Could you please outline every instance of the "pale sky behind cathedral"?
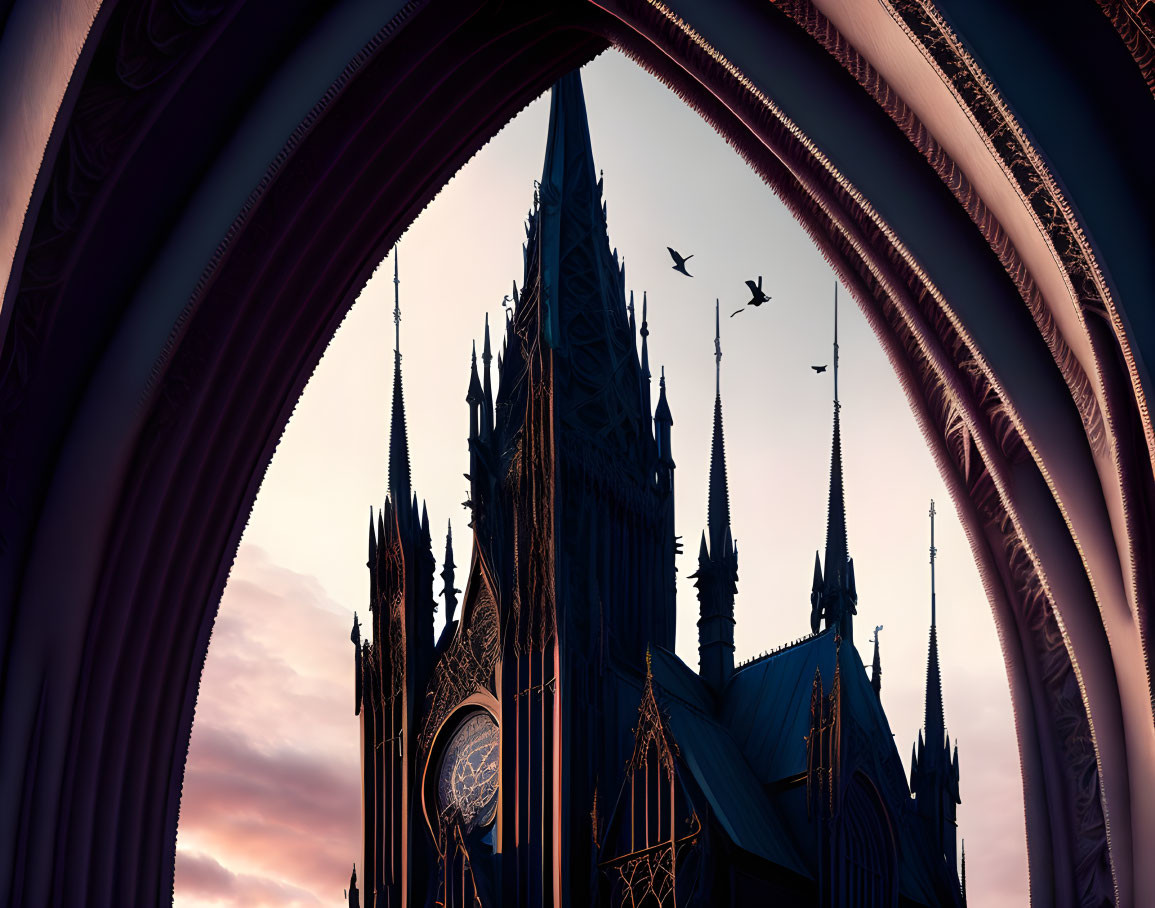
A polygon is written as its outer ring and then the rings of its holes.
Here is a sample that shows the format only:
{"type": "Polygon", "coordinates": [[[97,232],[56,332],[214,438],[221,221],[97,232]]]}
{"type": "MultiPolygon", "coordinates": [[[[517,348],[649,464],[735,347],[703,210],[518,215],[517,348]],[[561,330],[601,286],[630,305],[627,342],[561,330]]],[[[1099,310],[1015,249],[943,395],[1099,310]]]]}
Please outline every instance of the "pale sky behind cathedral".
{"type": "MultiPolygon", "coordinates": [[[[714,375],[714,298],[722,302],[722,389],[733,530],[740,551],[735,658],[740,661],[809,633],[809,592],[815,549],[824,549],[832,419],[832,378],[809,367],[831,362],[834,275],[784,206],[720,137],[664,86],[614,51],[582,69],[595,161],[604,172],[610,239],[623,256],[638,310],[647,291],[654,386],[664,363],[674,426],[676,529],[685,542],[678,563],[678,655],[697,669],[697,604],[691,580],[705,513],[714,375]],[[728,318],[748,298],[743,281],[762,275],[771,303],[728,318]],[[691,280],[672,271],[666,245],[690,255],[691,280]]],[[[178,837],[176,905],[337,905],[360,850],[358,725],[353,713],[352,612],[368,613],[367,529],[369,508],[385,498],[393,339],[393,256],[383,262],[340,327],[294,412],[262,485],[220,607],[202,681],[187,767],[178,837]]],[[[869,664],[873,629],[881,624],[882,698],[905,768],[922,720],[929,615],[928,504],[936,498],[938,621],[947,730],[959,747],[961,771],[960,837],[965,840],[970,903],[1007,908],[1028,902],[1021,781],[1012,710],[994,622],[958,518],[893,371],[852,298],[839,293],[840,389],[848,535],[859,595],[854,642],[869,664]]],[[[469,562],[466,391],[471,343],[480,341],[486,311],[499,344],[503,297],[521,277],[524,221],[543,162],[549,96],[536,100],[473,158],[400,240],[401,344],[414,490],[428,505],[439,571],[447,518],[453,521],[459,587],[469,562]]]]}

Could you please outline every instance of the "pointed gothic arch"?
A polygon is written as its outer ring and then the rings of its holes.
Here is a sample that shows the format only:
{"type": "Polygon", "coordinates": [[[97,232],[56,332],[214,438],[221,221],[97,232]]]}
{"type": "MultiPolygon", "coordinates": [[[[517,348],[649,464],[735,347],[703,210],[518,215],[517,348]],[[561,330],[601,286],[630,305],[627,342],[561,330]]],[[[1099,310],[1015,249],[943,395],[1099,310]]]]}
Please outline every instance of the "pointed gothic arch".
{"type": "Polygon", "coordinates": [[[1155,867],[1140,858],[1155,839],[1155,801],[1142,795],[1155,769],[1151,611],[1155,565],[1155,430],[1150,409],[1155,320],[1149,306],[1154,192],[1143,155],[1153,146],[1152,23],[1132,2],[1072,0],[1060,15],[1040,19],[1017,5],[920,0],[786,0],[485,2],[472,0],[316,4],[303,0],[64,0],[55,6],[18,0],[0,18],[4,100],[0,137],[6,192],[0,218],[6,285],[0,316],[0,703],[0,900],[60,905],[82,889],[93,903],[162,904],[171,896],[174,841],[184,762],[199,676],[218,599],[253,496],[291,408],[334,328],[381,254],[450,176],[499,127],[557,76],[614,44],[663,80],[727,138],[789,206],[858,300],[888,353],[963,517],[998,623],[1016,709],[1026,801],[1032,896],[1037,905],[1155,900],[1155,867]]]}
{"type": "Polygon", "coordinates": [[[856,772],[851,780],[844,797],[842,808],[844,814],[838,847],[845,868],[838,880],[841,889],[833,903],[858,908],[892,908],[898,904],[898,856],[893,824],[873,783],[862,772],[856,772]]]}

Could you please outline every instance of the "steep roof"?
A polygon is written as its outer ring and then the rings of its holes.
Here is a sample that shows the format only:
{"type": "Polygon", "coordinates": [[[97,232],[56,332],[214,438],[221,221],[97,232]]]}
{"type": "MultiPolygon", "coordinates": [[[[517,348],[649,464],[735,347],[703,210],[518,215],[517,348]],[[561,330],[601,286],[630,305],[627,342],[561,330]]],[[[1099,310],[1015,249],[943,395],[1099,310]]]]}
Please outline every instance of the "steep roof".
{"type": "Polygon", "coordinates": [[[652,650],[652,672],[659,699],[684,763],[709,802],[709,807],[733,843],[743,849],[799,874],[810,876],[774,806],[731,735],[710,713],[711,696],[699,677],[675,655],[661,648],[652,650]]]}
{"type": "Polygon", "coordinates": [[[810,731],[810,701],[816,669],[828,692],[837,662],[840,670],[844,721],[858,729],[857,741],[869,741],[869,755],[860,754],[855,768],[867,770],[884,794],[899,836],[900,888],[903,896],[919,904],[938,904],[930,871],[935,862],[912,824],[905,819],[912,806],[902,764],[887,718],[856,647],[845,639],[839,647],[833,628],[738,668],[724,691],[721,709],[723,722],[761,786],[771,786],[806,772],[806,737],[810,731]]]}
{"type": "Polygon", "coordinates": [[[815,670],[820,670],[826,686],[833,676],[835,660],[835,633],[828,630],[737,669],[724,691],[722,718],[762,783],[773,783],[806,771],[805,739],[810,730],[810,706],[815,670]]]}

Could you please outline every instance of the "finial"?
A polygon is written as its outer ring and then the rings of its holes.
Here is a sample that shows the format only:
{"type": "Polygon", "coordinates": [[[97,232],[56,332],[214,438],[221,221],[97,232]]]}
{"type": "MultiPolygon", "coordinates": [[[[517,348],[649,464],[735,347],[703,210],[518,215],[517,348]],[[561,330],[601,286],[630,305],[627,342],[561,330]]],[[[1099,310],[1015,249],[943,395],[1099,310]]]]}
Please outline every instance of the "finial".
{"type": "Polygon", "coordinates": [[[650,647],[648,644],[647,647],[645,656],[646,664],[646,675],[648,680],[652,680],[652,656],[650,647]]]}
{"type": "Polygon", "coordinates": [[[720,365],[722,357],[722,352],[720,342],[720,301],[716,298],[715,317],[715,349],[716,371],[716,396],[720,396],[720,365]]]}
{"type": "Polygon", "coordinates": [[[399,275],[398,252],[398,246],[396,243],[393,250],[394,258],[395,272],[394,276],[395,292],[394,323],[395,321],[395,352],[398,359],[400,359],[399,340],[399,329],[401,318],[399,304],[399,275]]]}
{"type": "Polygon", "coordinates": [[[836,279],[834,293],[834,327],[833,360],[834,401],[836,412],[840,407],[838,393],[838,369],[839,365],[838,324],[838,284],[836,279]]]}
{"type": "Polygon", "coordinates": [[[932,628],[935,624],[936,620],[935,572],[935,559],[937,552],[934,541],[934,519],[936,512],[933,498],[931,499],[929,512],[931,537],[929,553],[930,555],[931,577],[931,586],[932,628]]]}

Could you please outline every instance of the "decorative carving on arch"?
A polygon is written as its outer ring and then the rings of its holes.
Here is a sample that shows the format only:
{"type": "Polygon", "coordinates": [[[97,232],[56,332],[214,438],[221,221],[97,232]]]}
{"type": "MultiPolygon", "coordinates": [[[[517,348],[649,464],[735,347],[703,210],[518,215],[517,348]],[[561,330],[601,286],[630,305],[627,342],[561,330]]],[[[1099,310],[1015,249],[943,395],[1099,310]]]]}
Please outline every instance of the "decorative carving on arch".
{"type": "MultiPolygon", "coordinates": [[[[702,37],[658,0],[648,0],[651,13],[633,24],[661,45],[678,47],[686,74],[715,88],[744,127],[752,126],[768,145],[732,141],[797,217],[852,291],[893,362],[934,453],[975,532],[971,536],[1011,660],[1026,648],[1028,663],[1048,666],[1042,673],[1012,679],[1017,694],[1043,719],[1020,739],[1025,750],[1063,751],[1063,765],[1047,792],[1069,805],[1077,854],[1060,852],[1040,860],[1078,863],[1078,879],[1085,890],[1111,899],[1113,890],[1097,761],[1090,724],[1070,654],[1033,551],[1013,511],[1018,479],[1033,458],[1008,400],[928,275],[863,196],[765,95],[702,37]]],[[[985,235],[1026,301],[1064,376],[1093,450],[1100,450],[1105,435],[1098,398],[1069,351],[1057,346],[1061,340],[1049,314],[998,225],[921,126],[911,121],[908,137],[936,165],[950,166],[938,172],[985,235]]],[[[875,100],[895,118],[909,113],[890,89],[808,3],[778,4],[806,28],[867,87],[879,91],[875,100]]],[[[1068,218],[1069,206],[1059,201],[1047,209],[1055,236],[1071,231],[1052,243],[1080,289],[1104,286],[1086,269],[1085,239],[1068,218]]],[[[723,132],[741,128],[726,119],[727,113],[705,105],[683,73],[657,62],[627,37],[621,39],[626,48],[723,132]]],[[[1032,199],[1048,186],[1041,178],[1026,181],[1032,199]]],[[[1131,522],[1140,538],[1147,529],[1131,522]]],[[[1150,468],[1139,463],[1132,476],[1150,468]]]]}
{"type": "Polygon", "coordinates": [[[1155,0],[1097,0],[1099,7],[1115,28],[1140,70],[1149,89],[1155,94],[1155,0]]]}
{"type": "Polygon", "coordinates": [[[500,623],[495,598],[480,569],[475,566],[469,585],[459,627],[434,668],[427,694],[419,741],[419,752],[423,760],[428,754],[435,735],[451,712],[476,691],[485,690],[496,696],[494,677],[500,650],[500,623]]]}
{"type": "MultiPolygon", "coordinates": [[[[776,120],[744,74],[670,18],[646,2],[551,4],[524,14],[528,4],[490,4],[466,26],[494,40],[468,61],[459,50],[464,5],[412,2],[350,61],[328,61],[337,78],[290,134],[252,189],[213,198],[238,217],[226,228],[166,341],[138,351],[158,364],[139,402],[144,429],[115,429],[125,460],[91,470],[107,499],[75,502],[102,562],[66,601],[70,627],[85,629],[41,652],[32,618],[54,590],[29,573],[39,535],[77,517],[51,513],[49,487],[75,478],[58,455],[65,436],[83,449],[90,441],[72,417],[82,399],[92,416],[113,406],[89,384],[108,337],[138,327],[129,316],[132,288],[161,261],[156,255],[233,128],[252,122],[245,104],[272,71],[260,68],[201,125],[179,162],[164,161],[150,141],[204,98],[203,85],[235,74],[214,55],[219,40],[258,3],[124,0],[101,6],[43,161],[13,270],[5,345],[0,357],[1,486],[0,569],[9,642],[0,658],[11,673],[1,711],[8,740],[28,739],[30,757],[15,755],[31,810],[0,816],[9,839],[30,845],[0,867],[1,886],[20,878],[34,902],[85,885],[95,901],[161,902],[170,888],[181,775],[199,674],[221,587],[261,473],[290,408],[370,258],[393,238],[457,164],[546,78],[593,56],[611,34],[625,49],[693,75],[670,79],[691,106],[707,110],[786,202],[854,289],[893,361],[970,529],[1008,652],[1022,737],[1029,807],[1047,833],[1030,847],[1081,882],[1083,900],[1103,889],[1107,845],[1094,752],[1151,731],[1130,719],[1093,737],[1062,632],[1035,561],[1009,511],[1018,492],[1002,483],[1022,452],[1014,421],[972,352],[944,331],[933,289],[846,183],[825,169],[819,153],[791,123],[776,120]],[[422,110],[440,110],[436,80],[454,100],[436,135],[401,103],[406,83],[431,86],[422,110]],[[94,733],[109,726],[151,732],[141,748],[90,750],[94,733]],[[54,656],[76,673],[54,673],[51,686],[20,683],[28,659],[54,656]],[[167,191],[130,200],[140,180],[168,165],[167,191]],[[116,253],[98,266],[116,279],[90,283],[94,254],[115,244],[116,253]],[[333,202],[333,185],[361,174],[345,207],[333,202]],[[61,343],[79,317],[97,343],[61,343]],[[364,227],[333,240],[318,224],[352,222],[364,227]],[[606,7],[622,20],[642,9],[637,29],[606,22],[606,7]],[[366,129],[372,111],[398,125],[397,131],[366,129]],[[225,426],[248,426],[227,443],[218,437],[225,426]],[[137,229],[125,238],[106,228],[119,221],[137,229]],[[357,128],[373,139],[359,145],[350,135],[357,128]],[[490,100],[472,103],[462,85],[490,100]]],[[[1094,301],[1096,274],[1067,261],[1089,248],[1074,223],[1072,247],[1051,239],[1075,288],[1100,361],[1115,382],[1099,400],[1074,380],[1030,289],[988,213],[967,201],[967,209],[1020,291],[1065,377],[1095,450],[1112,426],[1134,434],[1113,478],[1130,498],[1118,535],[1122,563],[1130,546],[1137,620],[1149,621],[1150,463],[1152,427],[1116,313],[1094,301]]],[[[1151,84],[1148,0],[1099,0],[1151,84]]],[[[1041,218],[1065,219],[1049,190],[1026,167],[1018,173],[1041,218]]],[[[288,7],[276,40],[308,35],[319,5],[288,7]]],[[[533,546],[520,539],[520,576],[534,547],[552,557],[545,525],[533,546]]],[[[514,612],[510,650],[537,639],[514,612]]],[[[911,26],[935,8],[905,0],[897,5],[911,26]]],[[[727,38],[705,3],[695,26],[727,38]]],[[[1137,851],[1113,824],[1113,837],[1125,864],[1137,851]]],[[[253,33],[251,63],[275,49],[253,33]]],[[[1151,631],[1144,630],[1142,667],[1150,680],[1151,631]]],[[[546,474],[519,466],[526,490],[546,474]]],[[[746,3],[753,12],[779,14],[768,4],[746,3]]],[[[538,597],[553,620],[551,591],[538,597]]],[[[935,51],[958,52],[949,41],[934,42],[935,51]]],[[[955,200],[972,199],[960,181],[955,200]]],[[[972,78],[964,64],[950,78],[972,78]]]]}

